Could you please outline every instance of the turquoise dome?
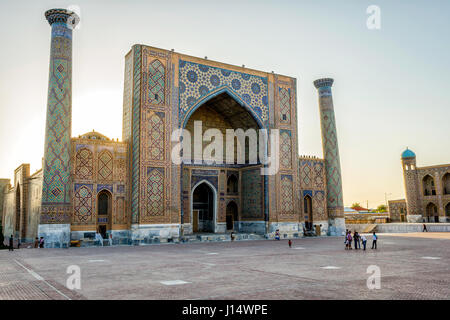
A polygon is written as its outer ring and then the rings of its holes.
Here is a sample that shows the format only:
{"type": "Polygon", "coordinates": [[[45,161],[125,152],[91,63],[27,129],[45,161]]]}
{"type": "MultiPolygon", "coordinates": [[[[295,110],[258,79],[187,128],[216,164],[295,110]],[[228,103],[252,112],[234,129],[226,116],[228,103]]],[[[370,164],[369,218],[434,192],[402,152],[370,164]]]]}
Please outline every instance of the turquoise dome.
{"type": "Polygon", "coordinates": [[[416,157],[415,153],[407,148],[402,154],[402,156],[401,154],[402,159],[410,158],[414,158],[416,157]]]}

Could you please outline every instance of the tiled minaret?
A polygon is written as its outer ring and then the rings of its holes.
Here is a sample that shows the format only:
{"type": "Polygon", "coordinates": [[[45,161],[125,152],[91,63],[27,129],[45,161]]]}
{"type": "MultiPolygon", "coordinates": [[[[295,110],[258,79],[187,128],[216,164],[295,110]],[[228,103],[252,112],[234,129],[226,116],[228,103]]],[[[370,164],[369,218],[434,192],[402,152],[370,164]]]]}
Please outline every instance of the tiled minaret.
{"type": "Polygon", "coordinates": [[[70,217],[71,203],[70,180],[70,149],[71,127],[72,91],[72,32],[80,18],[73,12],[63,9],[52,9],[45,12],[45,16],[51,27],[51,44],[48,93],[43,171],[42,201],[40,223],[38,232],[39,236],[43,236],[45,240],[45,247],[62,247],[67,246],[70,240],[70,217]]]}
{"type": "Polygon", "coordinates": [[[318,90],[321,127],[323,152],[325,161],[325,165],[327,185],[327,203],[329,223],[329,231],[330,235],[342,235],[345,231],[345,224],[341,172],[340,162],[334,110],[331,88],[334,80],[330,78],[325,78],[314,81],[314,85],[318,90]]]}

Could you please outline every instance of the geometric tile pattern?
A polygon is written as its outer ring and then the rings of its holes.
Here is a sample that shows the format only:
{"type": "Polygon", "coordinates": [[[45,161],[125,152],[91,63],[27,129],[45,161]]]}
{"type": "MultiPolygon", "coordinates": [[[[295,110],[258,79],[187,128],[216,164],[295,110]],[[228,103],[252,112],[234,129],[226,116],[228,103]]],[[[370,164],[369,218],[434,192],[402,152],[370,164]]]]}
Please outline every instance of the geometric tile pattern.
{"type": "Polygon", "coordinates": [[[91,220],[93,212],[93,204],[92,189],[93,185],[75,185],[75,190],[74,199],[73,203],[74,211],[72,222],[76,224],[89,222],[91,220]]]}
{"type": "Polygon", "coordinates": [[[253,113],[264,126],[267,127],[269,114],[268,109],[268,89],[267,78],[210,66],[181,60],[179,62],[179,115],[180,123],[184,122],[186,117],[198,103],[212,92],[220,91],[226,89],[240,99],[253,113]]]}
{"type": "Polygon", "coordinates": [[[339,153],[337,138],[335,119],[331,88],[333,81],[332,79],[321,79],[314,82],[319,94],[319,106],[320,112],[323,150],[325,161],[325,166],[327,186],[327,207],[330,215],[333,214],[343,215],[343,200],[341,176],[341,171],[339,153]]]}
{"type": "Polygon", "coordinates": [[[146,154],[150,160],[164,160],[164,113],[159,112],[155,113],[151,112],[153,113],[147,121],[148,133],[148,139],[149,149],[146,154]]]}
{"type": "Polygon", "coordinates": [[[138,222],[139,208],[139,195],[140,159],[140,123],[141,101],[141,65],[142,49],[140,45],[133,46],[134,52],[134,64],[133,68],[134,72],[133,77],[133,89],[132,120],[132,156],[131,154],[132,161],[131,176],[132,192],[131,199],[132,221],[134,223],[138,222]]]}
{"type": "Polygon", "coordinates": [[[264,215],[262,204],[263,198],[263,188],[262,177],[260,173],[260,169],[242,170],[242,201],[243,207],[241,216],[245,218],[262,218],[264,215]]]}
{"type": "Polygon", "coordinates": [[[112,177],[113,169],[113,157],[110,151],[106,150],[104,150],[99,154],[98,159],[98,179],[101,180],[108,180],[106,181],[112,180],[113,176],[112,177]]]}
{"type": "Polygon", "coordinates": [[[292,155],[291,136],[291,132],[288,130],[280,130],[280,162],[283,168],[291,168],[292,164],[292,155]]]}
{"type": "Polygon", "coordinates": [[[283,123],[290,123],[291,113],[290,92],[290,88],[279,87],[279,96],[280,104],[279,102],[280,108],[280,122],[283,123]]]}
{"type": "Polygon", "coordinates": [[[72,36],[72,30],[64,23],[59,22],[52,25],[51,53],[47,108],[46,134],[44,154],[43,177],[42,202],[42,215],[48,214],[51,216],[41,217],[44,221],[56,223],[65,221],[68,222],[69,217],[57,217],[54,215],[64,214],[64,210],[60,205],[70,206],[71,200],[69,196],[70,174],[70,162],[71,114],[71,86],[72,60],[71,56],[72,36]]]}
{"type": "Polygon", "coordinates": [[[153,104],[159,105],[164,104],[165,77],[165,69],[163,65],[160,61],[156,59],[151,62],[149,67],[148,92],[148,103],[153,104]]]}
{"type": "Polygon", "coordinates": [[[146,209],[145,216],[141,217],[141,221],[146,221],[146,217],[151,216],[164,216],[164,168],[152,168],[148,167],[147,170],[147,179],[145,200],[146,204],[146,209]]]}
{"type": "Polygon", "coordinates": [[[292,176],[290,175],[281,175],[281,180],[280,185],[281,189],[280,192],[281,206],[280,215],[289,215],[294,214],[294,208],[293,189],[293,185],[292,176]]]}
{"type": "Polygon", "coordinates": [[[92,153],[89,149],[85,148],[81,148],[76,154],[76,174],[77,178],[83,180],[87,180],[92,179],[93,171],[93,155],[92,153]]]}

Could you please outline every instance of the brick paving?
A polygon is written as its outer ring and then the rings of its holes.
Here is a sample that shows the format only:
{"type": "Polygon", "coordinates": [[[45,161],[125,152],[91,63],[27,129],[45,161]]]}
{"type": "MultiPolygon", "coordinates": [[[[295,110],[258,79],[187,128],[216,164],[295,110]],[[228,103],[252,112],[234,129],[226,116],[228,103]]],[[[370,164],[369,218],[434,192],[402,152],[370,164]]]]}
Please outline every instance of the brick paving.
{"type": "Polygon", "coordinates": [[[182,244],[167,244],[143,246],[122,246],[97,248],[43,249],[22,249],[11,252],[0,250],[0,299],[209,299],[412,299],[450,299],[450,239],[429,234],[429,239],[404,235],[400,237],[380,234],[378,249],[344,251],[343,237],[293,239],[293,248],[289,248],[286,240],[278,241],[273,240],[182,244]],[[69,275],[65,272],[70,264],[81,267],[81,290],[69,290],[64,286],[69,275]],[[366,287],[368,265],[377,265],[381,271],[381,288],[372,290],[366,287]],[[166,285],[161,282],[179,280],[187,283],[175,285],[166,285]],[[422,257],[434,257],[429,260],[422,257]]]}

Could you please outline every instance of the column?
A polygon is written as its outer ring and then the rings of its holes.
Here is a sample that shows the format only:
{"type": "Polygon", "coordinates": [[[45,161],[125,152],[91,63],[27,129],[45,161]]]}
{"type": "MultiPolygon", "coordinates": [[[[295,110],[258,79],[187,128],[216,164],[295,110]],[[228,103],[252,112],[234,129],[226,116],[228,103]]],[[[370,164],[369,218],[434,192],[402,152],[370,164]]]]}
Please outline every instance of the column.
{"type": "Polygon", "coordinates": [[[69,245],[70,238],[71,186],[70,179],[70,153],[71,125],[72,91],[72,31],[80,19],[75,13],[64,9],[52,9],[45,12],[45,16],[51,27],[51,44],[46,122],[43,173],[42,200],[40,222],[38,232],[39,237],[44,237],[45,247],[64,247],[69,245]]]}
{"type": "Polygon", "coordinates": [[[345,225],[343,199],[341,172],[338,144],[334,110],[331,87],[334,80],[329,78],[315,80],[313,85],[318,89],[319,99],[319,104],[321,127],[323,153],[325,161],[325,165],[327,185],[327,206],[329,222],[329,231],[330,235],[342,235],[345,231],[345,225]]]}

